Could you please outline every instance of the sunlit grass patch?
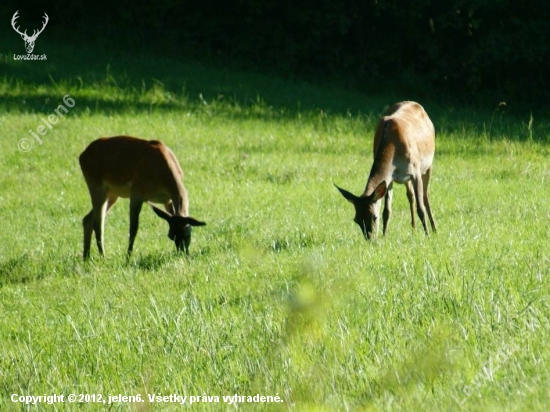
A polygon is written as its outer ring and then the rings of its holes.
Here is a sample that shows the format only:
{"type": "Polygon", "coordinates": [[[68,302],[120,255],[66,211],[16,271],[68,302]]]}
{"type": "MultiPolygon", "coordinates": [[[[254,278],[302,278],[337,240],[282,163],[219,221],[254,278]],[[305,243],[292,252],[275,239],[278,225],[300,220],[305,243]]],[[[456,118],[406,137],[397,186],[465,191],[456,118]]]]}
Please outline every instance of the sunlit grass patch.
{"type": "MultiPolygon", "coordinates": [[[[226,94],[198,93],[208,82],[183,86],[187,78],[148,75],[141,87],[134,72],[125,77],[118,69],[103,70],[90,77],[57,78],[38,84],[14,78],[0,80],[3,132],[0,189],[0,311],[0,402],[10,408],[11,393],[87,392],[135,394],[179,392],[183,395],[281,395],[284,409],[311,410],[457,410],[465,389],[500,348],[516,339],[526,307],[535,307],[540,324],[491,379],[466,398],[465,408],[543,410],[548,401],[547,296],[549,273],[548,144],[539,134],[547,125],[535,118],[527,129],[524,119],[495,115],[490,128],[492,105],[485,116],[470,109],[457,112],[429,101],[425,106],[436,124],[437,144],[430,198],[439,233],[425,237],[421,230],[412,231],[404,186],[396,185],[393,215],[388,235],[367,244],[353,221],[353,209],[339,194],[332,183],[345,185],[356,193],[364,187],[371,163],[371,143],[376,119],[394,97],[372,98],[295,83],[258,76],[249,81],[265,84],[267,97],[245,92],[232,97],[231,81],[216,86],[226,94]],[[93,244],[91,262],[82,262],[82,218],[92,207],[76,158],[92,139],[119,134],[161,139],[174,151],[183,169],[190,198],[190,212],[208,223],[194,231],[189,256],[178,254],[167,236],[167,226],[147,208],[143,208],[133,256],[127,260],[129,201],[120,199],[106,220],[106,258],[100,258],[93,244]],[[75,99],[75,107],[27,153],[17,150],[17,144],[68,93],[75,99]],[[316,107],[299,107],[297,90],[318,98],[316,107]],[[367,101],[363,111],[340,109],[360,106],[367,101]],[[277,102],[273,90],[282,91],[277,102]]],[[[198,71],[185,66],[188,83],[199,76],[198,71]]],[[[230,80],[247,78],[242,73],[220,73],[230,80]]],[[[220,405],[210,404],[203,409],[219,410],[220,405]]]]}

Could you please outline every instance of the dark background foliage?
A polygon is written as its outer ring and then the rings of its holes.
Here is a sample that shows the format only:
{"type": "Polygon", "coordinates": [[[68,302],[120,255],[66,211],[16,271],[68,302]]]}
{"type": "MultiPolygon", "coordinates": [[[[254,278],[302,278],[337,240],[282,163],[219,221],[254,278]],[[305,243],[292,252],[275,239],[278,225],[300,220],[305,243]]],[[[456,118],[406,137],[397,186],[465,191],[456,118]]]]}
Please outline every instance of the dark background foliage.
{"type": "Polygon", "coordinates": [[[50,15],[49,35],[68,42],[101,42],[129,54],[137,50],[146,50],[178,57],[207,58],[303,78],[343,82],[354,87],[367,90],[402,87],[430,90],[459,97],[469,98],[481,92],[496,94],[501,98],[535,102],[545,101],[548,95],[550,60],[550,2],[530,0],[417,0],[413,1],[355,0],[339,1],[317,0],[228,0],[223,2],[201,1],[150,0],[139,2],[127,0],[86,2],[78,0],[62,2],[5,2],[0,7],[5,29],[15,10],[20,10],[20,21],[29,27],[39,26],[42,11],[50,15]]]}

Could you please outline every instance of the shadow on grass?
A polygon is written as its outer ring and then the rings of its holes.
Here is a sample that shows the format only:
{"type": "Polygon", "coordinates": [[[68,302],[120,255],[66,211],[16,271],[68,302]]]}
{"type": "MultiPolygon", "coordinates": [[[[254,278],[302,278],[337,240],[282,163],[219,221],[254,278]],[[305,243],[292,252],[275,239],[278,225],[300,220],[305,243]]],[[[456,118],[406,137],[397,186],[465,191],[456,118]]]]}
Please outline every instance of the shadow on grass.
{"type": "Polygon", "coordinates": [[[170,255],[162,254],[148,254],[134,258],[130,258],[126,263],[127,266],[147,271],[155,271],[162,268],[174,258],[170,255]]]}
{"type": "Polygon", "coordinates": [[[42,273],[38,273],[29,269],[31,260],[27,254],[20,255],[22,256],[12,258],[0,263],[0,288],[9,284],[25,284],[40,279],[44,277],[42,273]]]}
{"type": "Polygon", "coordinates": [[[0,262],[0,289],[6,285],[21,284],[29,284],[55,275],[70,276],[79,275],[83,274],[81,262],[81,258],[76,256],[64,256],[57,259],[41,258],[28,253],[24,253],[19,256],[13,257],[0,262]]]}
{"type": "Polygon", "coordinates": [[[167,57],[156,56],[135,50],[131,53],[91,44],[75,45],[68,43],[43,43],[42,50],[47,53],[48,61],[15,61],[12,57],[20,43],[12,44],[0,39],[0,48],[11,51],[0,56],[0,70],[5,76],[0,81],[0,109],[5,112],[50,114],[61,103],[64,95],[69,94],[76,102],[74,113],[93,113],[109,115],[158,111],[180,112],[195,112],[232,119],[262,119],[277,120],[296,119],[303,115],[323,113],[338,116],[363,114],[377,120],[385,109],[398,100],[418,100],[424,105],[437,128],[456,135],[478,134],[497,139],[549,141],[550,123],[545,120],[544,108],[536,106],[531,108],[517,107],[509,101],[506,110],[494,111],[499,102],[488,98],[476,103],[477,107],[469,107],[451,102],[450,97],[429,95],[405,90],[389,92],[381,96],[335,86],[322,86],[300,81],[282,78],[248,69],[239,69],[235,64],[223,65],[219,62],[202,63],[167,57]]]}
{"type": "MultiPolygon", "coordinates": [[[[97,49],[92,45],[80,47],[63,44],[50,45],[47,55],[48,61],[13,61],[14,50],[4,54],[0,60],[0,69],[4,76],[2,95],[16,97],[4,105],[7,110],[28,111],[45,111],[43,98],[55,98],[51,91],[57,89],[62,96],[68,88],[75,90],[80,94],[105,91],[106,95],[97,97],[97,112],[149,110],[149,106],[130,103],[109,105],[109,99],[129,91],[143,92],[158,89],[171,94],[179,101],[199,105],[222,98],[231,103],[243,106],[255,105],[260,101],[278,110],[283,109],[296,112],[317,109],[340,113],[350,111],[382,110],[386,102],[380,100],[375,103],[361,93],[334,88],[320,87],[306,82],[284,79],[251,70],[242,70],[215,62],[204,64],[194,61],[149,55],[137,52],[133,54],[121,53],[115,50],[97,49]],[[25,95],[21,96],[11,90],[22,88],[25,95]],[[22,104],[18,97],[24,98],[26,104],[22,104]]],[[[164,109],[178,109],[179,105],[165,104],[158,107],[164,109]]],[[[15,49],[10,43],[9,48],[15,49]]],[[[94,101],[90,106],[96,106],[94,101]]]]}
{"type": "Polygon", "coordinates": [[[156,271],[170,265],[175,265],[179,267],[180,264],[184,265],[187,263],[191,263],[196,259],[200,259],[204,254],[201,249],[198,249],[188,255],[182,252],[175,251],[158,253],[150,253],[133,257],[125,261],[125,266],[146,271],[156,271]]]}

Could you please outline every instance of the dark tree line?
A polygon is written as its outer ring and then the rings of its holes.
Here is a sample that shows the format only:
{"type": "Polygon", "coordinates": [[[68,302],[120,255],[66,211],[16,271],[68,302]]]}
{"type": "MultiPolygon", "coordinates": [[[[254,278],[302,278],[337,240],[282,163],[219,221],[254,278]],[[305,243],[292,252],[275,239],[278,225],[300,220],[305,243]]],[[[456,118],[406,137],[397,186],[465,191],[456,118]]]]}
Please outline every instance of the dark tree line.
{"type": "MultiPolygon", "coordinates": [[[[126,0],[88,2],[77,0],[53,5],[46,1],[42,7],[49,10],[50,22],[59,37],[103,38],[136,48],[143,47],[178,56],[214,56],[221,59],[249,62],[257,67],[304,76],[344,78],[357,85],[382,84],[407,81],[451,93],[499,92],[505,96],[531,101],[545,101],[549,84],[550,54],[550,2],[539,0],[424,0],[406,1],[372,0],[249,0],[203,1],[147,0],[142,2],[126,0]]],[[[15,9],[24,9],[40,18],[36,3],[25,8],[20,2],[13,5],[4,4],[1,9],[8,19],[15,9]]]]}

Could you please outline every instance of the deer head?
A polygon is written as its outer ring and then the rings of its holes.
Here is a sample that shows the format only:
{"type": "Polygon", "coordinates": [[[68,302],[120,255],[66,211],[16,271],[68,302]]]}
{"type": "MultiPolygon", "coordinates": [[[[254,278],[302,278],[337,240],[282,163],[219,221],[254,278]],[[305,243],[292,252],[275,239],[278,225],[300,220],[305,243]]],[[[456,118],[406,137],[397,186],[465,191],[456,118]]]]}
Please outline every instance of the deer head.
{"type": "Polygon", "coordinates": [[[16,21],[18,17],[18,11],[16,11],[12,18],[11,24],[13,28],[17,33],[21,35],[22,38],[25,42],[25,47],[28,54],[32,53],[34,48],[35,42],[40,33],[44,30],[49,20],[48,14],[44,13],[45,20],[41,29],[39,30],[34,30],[32,36],[27,36],[26,29],[24,32],[20,32],[19,27],[16,27],[16,21]]]}
{"type": "Polygon", "coordinates": [[[367,241],[373,239],[377,231],[378,223],[378,216],[380,207],[379,200],[383,198],[387,190],[387,185],[385,181],[382,181],[370,196],[356,196],[346,190],[335,185],[336,187],[344,197],[347,200],[354,205],[356,212],[354,220],[360,228],[364,236],[367,241]]]}
{"type": "Polygon", "coordinates": [[[189,247],[191,240],[191,234],[192,226],[203,226],[207,224],[190,217],[184,217],[170,214],[158,208],[151,204],[153,211],[160,217],[169,223],[169,231],[168,236],[175,244],[178,251],[185,251],[186,254],[189,254],[189,247]]]}

